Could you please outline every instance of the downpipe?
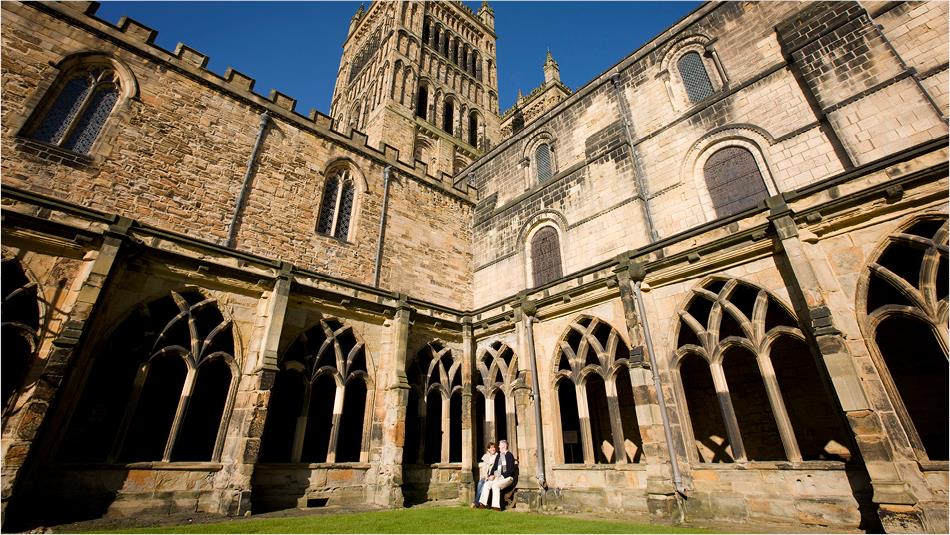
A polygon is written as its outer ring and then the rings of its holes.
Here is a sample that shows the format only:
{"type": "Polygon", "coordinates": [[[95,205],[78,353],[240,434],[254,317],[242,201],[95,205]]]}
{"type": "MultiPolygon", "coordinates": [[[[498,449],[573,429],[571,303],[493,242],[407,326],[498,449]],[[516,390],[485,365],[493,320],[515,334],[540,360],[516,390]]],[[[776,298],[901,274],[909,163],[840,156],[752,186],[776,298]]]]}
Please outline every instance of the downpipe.
{"type": "Polygon", "coordinates": [[[634,293],[638,311],[643,327],[644,337],[651,368],[660,410],[661,419],[664,430],[668,452],[670,459],[675,490],[683,497],[687,498],[687,490],[684,486],[674,446],[673,437],[667,411],[664,393],[662,389],[657,361],[653,345],[641,291],[641,281],[634,281],[634,293]]]}
{"type": "Polygon", "coordinates": [[[380,274],[385,234],[385,228],[387,219],[388,209],[389,189],[392,167],[388,165],[383,169],[384,190],[382,212],[378,236],[378,242],[375,260],[373,286],[377,288],[379,287],[380,274]]]}
{"type": "Polygon", "coordinates": [[[253,148],[248,160],[241,190],[237,198],[233,212],[232,217],[227,229],[226,246],[233,249],[236,237],[237,229],[237,222],[243,210],[244,203],[249,192],[254,168],[270,118],[269,114],[266,111],[260,115],[260,122],[259,131],[253,148]]]}

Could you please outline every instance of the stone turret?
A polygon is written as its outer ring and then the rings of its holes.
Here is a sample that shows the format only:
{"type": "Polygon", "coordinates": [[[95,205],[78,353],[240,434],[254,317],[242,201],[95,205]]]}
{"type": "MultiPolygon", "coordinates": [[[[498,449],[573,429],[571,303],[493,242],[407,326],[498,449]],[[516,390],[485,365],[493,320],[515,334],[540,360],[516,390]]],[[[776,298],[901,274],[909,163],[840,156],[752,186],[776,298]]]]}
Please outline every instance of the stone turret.
{"type": "Polygon", "coordinates": [[[545,85],[553,81],[560,82],[558,63],[554,60],[550,50],[548,50],[545,62],[543,68],[544,71],[545,85]]]}
{"type": "Polygon", "coordinates": [[[349,27],[348,32],[348,36],[351,35],[359,23],[365,13],[364,5],[360,3],[360,5],[356,12],[352,18],[349,27]]]}
{"type": "Polygon", "coordinates": [[[492,8],[488,4],[487,0],[483,0],[483,2],[477,14],[479,19],[488,27],[492,30],[494,30],[494,12],[492,8]]]}

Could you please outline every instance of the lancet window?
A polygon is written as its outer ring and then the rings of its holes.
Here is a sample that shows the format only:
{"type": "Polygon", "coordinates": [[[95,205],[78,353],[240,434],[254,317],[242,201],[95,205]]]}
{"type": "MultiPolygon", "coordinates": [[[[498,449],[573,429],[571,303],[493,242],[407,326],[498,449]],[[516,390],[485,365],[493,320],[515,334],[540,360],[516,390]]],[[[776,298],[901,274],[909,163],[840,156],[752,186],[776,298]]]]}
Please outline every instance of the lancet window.
{"type": "Polygon", "coordinates": [[[476,443],[480,449],[489,441],[497,442],[503,439],[508,440],[510,450],[517,456],[517,416],[514,402],[513,391],[516,381],[520,380],[518,373],[517,359],[511,348],[501,341],[495,341],[483,349],[478,356],[475,376],[473,378],[474,387],[476,443]]]}
{"type": "Polygon", "coordinates": [[[462,406],[461,361],[451,350],[438,342],[431,342],[418,352],[408,368],[407,375],[411,387],[406,418],[406,447],[404,451],[404,459],[407,464],[415,464],[421,461],[427,464],[462,462],[462,406]]]}
{"type": "Polygon", "coordinates": [[[341,240],[348,240],[356,193],[354,180],[349,169],[344,168],[331,171],[328,175],[324,188],[316,231],[320,234],[334,237],[341,240]]]}

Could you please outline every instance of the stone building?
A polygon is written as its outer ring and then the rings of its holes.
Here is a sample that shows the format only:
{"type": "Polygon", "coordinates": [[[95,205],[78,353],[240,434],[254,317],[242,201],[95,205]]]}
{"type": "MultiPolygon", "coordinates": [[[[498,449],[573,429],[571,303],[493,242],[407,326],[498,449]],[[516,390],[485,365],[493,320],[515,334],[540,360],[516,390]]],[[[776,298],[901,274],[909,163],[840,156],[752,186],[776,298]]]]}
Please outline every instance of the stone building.
{"type": "Polygon", "coordinates": [[[795,523],[899,531],[947,531],[948,267],[948,5],[941,2],[707,3],[575,92],[560,84],[553,57],[545,65],[545,84],[499,117],[492,8],[472,12],[460,2],[373,2],[351,20],[330,114],[299,115],[289,95],[254,93],[254,79],[230,68],[222,77],[205,69],[209,58],[183,44],[170,51],[153,44],[156,31],[126,17],[116,25],[98,19],[92,2],[3,2],[2,42],[3,514],[5,530],[74,519],[153,512],[200,511],[232,515],[289,507],[359,504],[393,507],[435,499],[471,499],[474,460],[487,440],[508,439],[519,462],[516,506],[560,510],[602,508],[678,518],[795,523]]]}

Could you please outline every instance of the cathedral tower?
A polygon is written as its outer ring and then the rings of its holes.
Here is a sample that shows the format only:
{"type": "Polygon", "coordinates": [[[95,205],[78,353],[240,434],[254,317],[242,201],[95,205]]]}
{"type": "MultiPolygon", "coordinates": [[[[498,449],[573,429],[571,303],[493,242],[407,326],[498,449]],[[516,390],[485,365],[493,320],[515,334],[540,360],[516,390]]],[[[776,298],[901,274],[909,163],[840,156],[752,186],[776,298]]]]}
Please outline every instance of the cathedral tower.
{"type": "Polygon", "coordinates": [[[366,10],[361,6],[351,21],[336,82],[330,113],[338,129],[351,128],[365,132],[371,145],[387,144],[396,147],[404,159],[409,155],[426,163],[430,174],[455,174],[499,141],[499,127],[496,58],[493,9],[485,2],[477,14],[459,1],[427,2],[384,2],[376,0],[366,10]]]}

